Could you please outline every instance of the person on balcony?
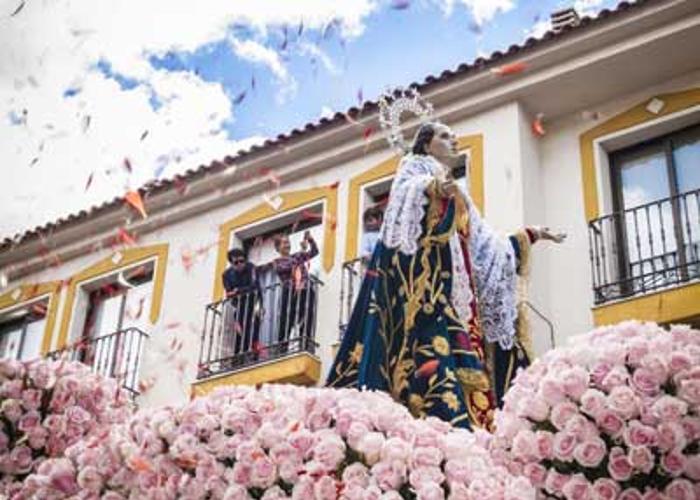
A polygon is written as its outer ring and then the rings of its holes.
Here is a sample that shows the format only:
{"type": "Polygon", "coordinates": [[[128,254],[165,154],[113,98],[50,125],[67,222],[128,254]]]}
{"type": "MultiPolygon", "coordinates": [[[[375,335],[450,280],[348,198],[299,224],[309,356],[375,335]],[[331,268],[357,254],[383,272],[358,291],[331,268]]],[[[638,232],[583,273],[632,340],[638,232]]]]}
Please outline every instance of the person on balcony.
{"type": "Polygon", "coordinates": [[[363,231],[360,248],[360,256],[364,261],[368,261],[372,254],[379,238],[379,233],[382,223],[383,217],[383,213],[381,209],[377,207],[370,207],[363,213],[363,231]]]}
{"type": "Polygon", "coordinates": [[[239,248],[233,248],[228,252],[227,257],[230,265],[222,275],[223,285],[226,291],[227,301],[225,307],[224,325],[227,348],[233,352],[225,353],[235,356],[248,353],[256,353],[259,348],[260,317],[262,313],[262,293],[256,268],[252,263],[247,260],[245,252],[239,248]]]}
{"type": "Polygon", "coordinates": [[[444,124],[428,122],[420,126],[409,153],[402,158],[392,186],[377,246],[372,256],[338,353],[327,379],[327,386],[366,388],[386,391],[409,408],[416,417],[435,416],[461,427],[492,429],[494,413],[518,368],[526,366],[532,358],[527,331],[519,314],[518,275],[527,276],[527,263],[531,245],[541,238],[561,242],[565,235],[534,227],[517,232],[510,239],[500,238],[482,219],[468,194],[455,183],[451,172],[467,159],[457,154],[455,134],[444,124]]]}
{"type": "Polygon", "coordinates": [[[309,279],[308,263],[319,254],[318,246],[308,230],[306,230],[301,245],[301,251],[292,253],[289,237],[285,234],[278,235],[275,239],[274,246],[280,256],[273,260],[272,265],[281,283],[281,291],[278,338],[280,351],[287,351],[295,327],[297,336],[311,339],[315,319],[316,303],[315,289],[309,279]]]}

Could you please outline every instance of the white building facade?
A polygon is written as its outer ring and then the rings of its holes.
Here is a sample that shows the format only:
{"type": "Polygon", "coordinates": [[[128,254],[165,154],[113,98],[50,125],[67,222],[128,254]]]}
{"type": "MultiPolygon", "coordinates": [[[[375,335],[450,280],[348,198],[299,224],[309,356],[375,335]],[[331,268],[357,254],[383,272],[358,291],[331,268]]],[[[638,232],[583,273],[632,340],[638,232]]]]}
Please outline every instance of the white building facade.
{"type": "MultiPolygon", "coordinates": [[[[380,202],[389,188],[398,160],[378,127],[376,103],[370,104],[279,137],[246,153],[215,161],[175,180],[155,183],[140,190],[148,216],[144,219],[120,200],[5,241],[0,247],[0,266],[10,277],[10,285],[0,293],[0,355],[28,359],[65,350],[104,373],[120,377],[142,405],[174,404],[223,384],[282,382],[322,385],[362,272],[357,259],[364,209],[380,202]],[[225,311],[221,278],[229,248],[245,247],[252,262],[263,263],[274,257],[271,235],[290,232],[294,252],[305,230],[313,234],[321,252],[311,263],[307,312],[313,321],[312,333],[294,332],[283,349],[276,349],[279,313],[270,298],[260,328],[260,345],[235,361],[224,362],[236,349],[226,343],[225,311]],[[118,235],[123,227],[136,241],[118,235]]],[[[505,234],[525,225],[544,225],[569,234],[564,245],[539,243],[534,247],[528,297],[533,338],[539,353],[595,326],[634,317],[662,322],[700,322],[700,59],[700,4],[695,0],[646,0],[571,27],[425,81],[418,88],[433,105],[437,118],[453,127],[470,162],[464,179],[488,223],[505,234]],[[515,62],[522,63],[519,73],[498,76],[493,70],[515,62]],[[545,134],[535,133],[531,124],[540,115],[545,134]]],[[[268,279],[266,290],[279,294],[279,285],[268,279]]],[[[405,134],[410,135],[417,124],[408,121],[405,134]]]]}

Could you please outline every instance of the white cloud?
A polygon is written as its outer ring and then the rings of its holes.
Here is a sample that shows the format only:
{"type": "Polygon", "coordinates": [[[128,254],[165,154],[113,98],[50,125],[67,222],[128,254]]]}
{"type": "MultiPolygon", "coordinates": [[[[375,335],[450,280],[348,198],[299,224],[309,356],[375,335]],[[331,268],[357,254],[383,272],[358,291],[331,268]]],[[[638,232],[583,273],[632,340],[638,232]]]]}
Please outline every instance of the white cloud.
{"type": "Polygon", "coordinates": [[[278,53],[274,50],[266,47],[258,42],[251,40],[240,41],[235,38],[231,40],[232,49],[237,56],[248,61],[256,63],[260,63],[268,67],[277,77],[281,81],[285,81],[289,79],[289,74],[278,53]]]}
{"type": "Polygon", "coordinates": [[[449,15],[452,11],[455,4],[461,4],[471,11],[475,21],[479,26],[491,20],[497,14],[506,12],[514,8],[515,4],[513,0],[438,0],[445,12],[449,15]]]}
{"type": "MultiPolygon", "coordinates": [[[[155,70],[148,57],[174,51],[192,51],[209,43],[231,38],[230,26],[236,23],[249,25],[260,34],[286,24],[295,29],[303,17],[305,29],[321,29],[335,19],[342,37],[360,36],[364,29],[364,19],[378,6],[377,0],[347,0],[339,3],[325,0],[265,0],[204,0],[193,9],[191,3],[154,0],[139,3],[109,2],[98,5],[89,0],[27,1],[20,14],[8,17],[17,5],[1,0],[0,7],[0,155],[3,159],[3,193],[0,208],[0,237],[38,225],[122,194],[127,186],[135,187],[159,174],[160,178],[214,160],[265,139],[257,136],[236,142],[228,139],[222,129],[226,123],[236,122],[226,93],[220,84],[205,82],[193,73],[155,70]],[[93,68],[101,59],[109,63],[113,71],[133,79],[139,84],[128,90],[93,68]],[[27,109],[27,125],[12,125],[8,115],[27,109]],[[134,172],[130,177],[122,166],[125,156],[131,160],[134,172]],[[148,101],[154,94],[162,105],[155,111],[148,101]],[[80,90],[74,97],[64,98],[62,93],[69,88],[80,90]],[[92,186],[85,192],[85,184],[92,173],[92,186]]],[[[296,93],[297,85],[276,53],[255,42],[239,42],[237,48],[246,58],[266,65],[279,81],[278,101],[296,93]]]]}
{"type": "Polygon", "coordinates": [[[324,105],[321,109],[319,116],[319,118],[331,118],[333,117],[335,113],[333,109],[328,106],[324,105]]]}

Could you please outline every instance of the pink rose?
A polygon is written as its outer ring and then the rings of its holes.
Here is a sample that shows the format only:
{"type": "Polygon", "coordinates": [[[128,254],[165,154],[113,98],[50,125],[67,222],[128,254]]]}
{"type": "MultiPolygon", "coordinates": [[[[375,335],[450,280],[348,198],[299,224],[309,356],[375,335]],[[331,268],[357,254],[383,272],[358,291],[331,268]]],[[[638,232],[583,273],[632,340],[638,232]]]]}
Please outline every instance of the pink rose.
{"type": "Polygon", "coordinates": [[[554,434],[553,448],[553,452],[556,459],[562,461],[567,462],[571,461],[573,457],[573,453],[577,443],[576,437],[565,431],[554,434]]]}
{"type": "Polygon", "coordinates": [[[463,459],[451,459],[445,465],[445,475],[449,483],[459,482],[457,483],[468,483],[471,478],[471,468],[469,463],[463,459]]]}
{"type": "Polygon", "coordinates": [[[523,410],[524,416],[536,422],[540,422],[544,421],[549,417],[550,407],[543,399],[535,397],[524,402],[524,406],[523,410]]]}
{"type": "Polygon", "coordinates": [[[596,418],[596,423],[604,432],[612,437],[618,436],[622,430],[624,424],[621,418],[610,410],[605,409],[600,412],[596,418]]]}
{"type": "Polygon", "coordinates": [[[684,479],[674,479],[670,484],[666,486],[664,493],[667,498],[671,500],[695,500],[696,497],[694,492],[693,485],[688,481],[684,479]]]}
{"type": "Polygon", "coordinates": [[[685,457],[680,449],[676,448],[663,455],[660,462],[663,469],[670,475],[675,477],[681,475],[685,467],[685,457]]]}
{"type": "Polygon", "coordinates": [[[376,463],[380,460],[382,448],[385,440],[383,434],[378,432],[371,432],[362,437],[358,445],[357,451],[363,455],[365,463],[370,466],[376,463]]]}
{"type": "Polygon", "coordinates": [[[601,384],[602,388],[609,392],[615,387],[624,386],[627,384],[629,378],[629,374],[627,370],[624,366],[616,365],[608,372],[602,380],[601,384]]]}
{"type": "Polygon", "coordinates": [[[103,479],[94,466],[88,466],[81,468],[78,473],[77,480],[78,486],[83,489],[95,493],[100,493],[103,485],[103,479]]]}
{"type": "Polygon", "coordinates": [[[603,387],[603,381],[612,368],[611,364],[607,362],[600,362],[593,366],[590,372],[591,381],[598,387],[603,387]]]}
{"type": "Polygon", "coordinates": [[[408,442],[396,437],[391,437],[385,441],[381,453],[381,460],[386,461],[392,461],[396,460],[404,462],[407,462],[411,452],[408,442]]]}
{"type": "Polygon", "coordinates": [[[657,430],[652,427],[644,425],[639,420],[634,420],[629,422],[623,434],[625,443],[629,446],[643,446],[650,447],[656,445],[658,438],[657,430]]]}
{"type": "Polygon", "coordinates": [[[617,500],[643,500],[643,497],[640,491],[635,488],[628,488],[623,490],[617,500]]]}
{"type": "Polygon", "coordinates": [[[688,406],[686,402],[669,395],[662,395],[652,406],[652,411],[657,418],[664,422],[675,421],[680,420],[687,412],[688,406]]]}
{"type": "Polygon", "coordinates": [[[631,385],[636,391],[646,396],[655,396],[660,391],[659,379],[648,369],[644,367],[640,367],[635,370],[632,376],[631,385]]]}
{"type": "Polygon", "coordinates": [[[28,446],[22,445],[16,446],[11,450],[8,458],[13,470],[14,474],[25,474],[31,470],[33,460],[32,457],[32,451],[28,446]]]}
{"type": "Polygon", "coordinates": [[[545,483],[547,476],[547,469],[543,466],[538,463],[529,463],[524,466],[523,473],[533,485],[539,488],[543,487],[545,483]]]}
{"type": "Polygon", "coordinates": [[[52,389],[56,382],[55,367],[47,363],[34,363],[29,370],[29,374],[34,386],[39,389],[52,389]]]}
{"type": "Polygon", "coordinates": [[[81,428],[85,428],[92,420],[92,415],[84,409],[78,406],[69,406],[64,412],[66,417],[67,423],[81,428]]]}
{"type": "Polygon", "coordinates": [[[251,473],[250,482],[251,486],[261,488],[268,488],[272,486],[277,479],[275,464],[267,456],[256,459],[251,466],[251,473]]]}
{"type": "Polygon", "coordinates": [[[589,386],[589,373],[583,368],[579,366],[574,366],[564,372],[562,378],[563,387],[566,394],[573,399],[577,401],[579,400],[589,386]]]}
{"type": "Polygon", "coordinates": [[[443,459],[443,454],[438,448],[432,447],[415,447],[411,456],[410,466],[413,468],[424,467],[439,467],[443,459]]]}
{"type": "Polygon", "coordinates": [[[588,389],[581,395],[581,411],[586,414],[595,418],[605,408],[606,402],[606,397],[604,393],[596,389],[588,389]]]}
{"type": "Polygon", "coordinates": [[[567,422],[564,430],[574,435],[578,441],[583,441],[589,437],[593,437],[598,435],[598,430],[587,418],[580,414],[575,414],[567,422]]]}
{"type": "Polygon", "coordinates": [[[692,379],[690,380],[684,380],[680,381],[680,386],[677,394],[679,398],[683,400],[692,405],[700,405],[700,379],[692,379]]]}
{"type": "Polygon", "coordinates": [[[439,467],[421,467],[412,470],[409,475],[409,482],[415,489],[428,482],[433,482],[437,484],[441,484],[445,480],[445,476],[439,467]]]}
{"type": "Polygon", "coordinates": [[[658,443],[658,447],[663,451],[667,451],[676,448],[684,448],[687,442],[684,430],[680,423],[671,421],[672,422],[663,422],[657,427],[658,443]]]}
{"type": "Polygon", "coordinates": [[[347,433],[347,442],[350,447],[354,449],[357,449],[361,440],[364,436],[370,432],[370,428],[366,424],[362,422],[352,422],[349,426],[347,433]]]}
{"type": "Polygon", "coordinates": [[[443,500],[445,497],[443,489],[437,484],[433,482],[428,482],[420,485],[417,489],[417,500],[443,500]]]}
{"type": "Polygon", "coordinates": [[[338,497],[337,493],[336,482],[332,477],[325,475],[315,482],[314,487],[314,500],[334,500],[338,497]]]}
{"type": "Polygon", "coordinates": [[[553,456],[553,448],[554,436],[551,432],[545,431],[537,431],[535,434],[538,456],[539,460],[547,459],[551,459],[553,456]]]}
{"type": "Polygon", "coordinates": [[[685,475],[691,479],[696,481],[700,481],[700,455],[696,454],[692,455],[686,456],[684,471],[685,475]]]}
{"type": "Polygon", "coordinates": [[[346,447],[343,441],[339,438],[333,439],[329,437],[322,440],[313,447],[313,458],[321,463],[328,470],[335,470],[345,457],[346,447]]]}
{"type": "Polygon", "coordinates": [[[692,358],[687,354],[683,352],[679,351],[675,351],[670,355],[669,362],[669,367],[672,373],[677,373],[687,369],[691,368],[692,364],[692,358]]]}
{"type": "Polygon", "coordinates": [[[545,481],[545,489],[548,493],[553,494],[561,494],[564,486],[569,480],[569,476],[564,474],[558,473],[555,469],[550,469],[548,472],[547,477],[545,481]]]}
{"type": "MultiPolygon", "coordinates": [[[[245,487],[240,484],[233,483],[229,485],[224,495],[223,500],[248,500],[251,498],[247,491],[245,487]]],[[[312,498],[310,497],[301,497],[304,498],[312,498]]]]}
{"type": "Polygon", "coordinates": [[[552,407],[550,419],[552,423],[558,430],[562,430],[565,428],[566,424],[571,417],[578,414],[578,409],[577,405],[569,401],[558,403],[552,407]]]}
{"type": "Polygon", "coordinates": [[[599,438],[593,438],[577,445],[574,450],[573,455],[577,462],[586,467],[593,468],[598,466],[604,457],[607,451],[607,448],[604,441],[599,438]]]}
{"type": "Polygon", "coordinates": [[[561,383],[553,376],[546,376],[542,381],[539,390],[542,398],[551,406],[553,406],[566,400],[564,389],[561,383]]]}
{"type": "Polygon", "coordinates": [[[639,414],[639,400],[632,389],[627,386],[617,386],[612,388],[608,396],[608,405],[610,409],[624,419],[629,419],[634,417],[639,414]]]}
{"type": "Polygon", "coordinates": [[[700,439],[700,417],[693,417],[687,416],[682,419],[681,424],[683,428],[684,434],[688,441],[692,441],[700,439]]]}
{"type": "Polygon", "coordinates": [[[613,479],[617,481],[626,481],[631,477],[632,471],[632,466],[623,450],[621,448],[615,447],[610,452],[608,462],[608,472],[613,479]]]}
{"type": "Polygon", "coordinates": [[[406,466],[400,462],[397,461],[393,462],[380,462],[371,467],[371,474],[380,488],[385,491],[398,489],[406,480],[406,466]]]}
{"type": "Polygon", "coordinates": [[[238,461],[233,465],[232,475],[233,479],[236,483],[246,487],[250,486],[251,476],[252,470],[251,466],[240,461],[238,461]]]}
{"type": "Polygon", "coordinates": [[[302,457],[306,457],[307,453],[309,453],[315,441],[314,435],[309,431],[305,429],[300,429],[300,430],[293,432],[289,435],[288,440],[289,444],[299,451],[302,457]]]}
{"type": "Polygon", "coordinates": [[[644,493],[642,497],[642,500],[665,500],[665,498],[659,491],[655,489],[651,489],[647,488],[644,493]]]}
{"type": "Polygon", "coordinates": [[[591,490],[591,486],[590,484],[583,474],[576,474],[571,476],[562,489],[563,494],[567,500],[587,500],[590,498],[591,490]]]}
{"type": "Polygon", "coordinates": [[[342,476],[342,480],[345,485],[358,485],[364,488],[368,486],[369,482],[369,471],[365,465],[359,462],[355,462],[347,466],[343,471],[342,476]]]}
{"type": "Polygon", "coordinates": [[[536,435],[531,431],[526,429],[520,431],[515,437],[513,441],[511,451],[515,458],[523,461],[527,461],[536,459],[539,453],[538,454],[536,435]]]}
{"type": "Polygon", "coordinates": [[[26,433],[40,425],[41,415],[37,411],[33,410],[26,413],[19,419],[18,426],[19,430],[26,433]]]}
{"type": "Polygon", "coordinates": [[[655,460],[653,455],[649,447],[641,446],[632,446],[628,452],[628,459],[633,468],[646,474],[650,473],[654,466],[655,460]]]}
{"type": "Polygon", "coordinates": [[[600,478],[593,483],[592,488],[593,497],[597,500],[615,500],[621,489],[617,482],[609,478],[600,478]]]}

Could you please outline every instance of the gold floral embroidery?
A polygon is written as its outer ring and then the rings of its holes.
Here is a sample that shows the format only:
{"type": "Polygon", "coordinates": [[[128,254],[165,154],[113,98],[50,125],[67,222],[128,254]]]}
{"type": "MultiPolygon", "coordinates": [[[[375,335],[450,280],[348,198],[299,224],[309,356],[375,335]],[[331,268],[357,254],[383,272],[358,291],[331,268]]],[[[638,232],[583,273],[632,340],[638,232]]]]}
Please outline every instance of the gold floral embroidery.
{"type": "Polygon", "coordinates": [[[469,390],[489,391],[490,385],[487,375],[483,372],[478,370],[465,368],[457,368],[456,373],[457,377],[461,385],[465,388],[465,392],[472,392],[469,390]]]}
{"type": "Polygon", "coordinates": [[[417,416],[421,414],[425,403],[423,398],[419,395],[414,393],[409,394],[408,402],[409,408],[412,413],[417,416]]]}
{"type": "Polygon", "coordinates": [[[480,391],[475,391],[477,392],[472,393],[474,403],[479,410],[487,410],[489,407],[489,399],[484,393],[480,391]]]}
{"type": "Polygon", "coordinates": [[[442,401],[447,405],[450,410],[455,411],[459,410],[460,405],[459,400],[456,395],[452,392],[446,392],[441,395],[442,401]]]}
{"type": "Polygon", "coordinates": [[[423,312],[428,315],[433,314],[434,310],[434,309],[433,305],[429,303],[425,303],[424,305],[423,303],[423,312]]]}
{"type": "Polygon", "coordinates": [[[355,364],[359,364],[362,358],[363,350],[363,344],[361,343],[357,343],[354,348],[350,356],[350,358],[351,362],[355,364]]]}
{"type": "Polygon", "coordinates": [[[432,341],[432,346],[434,350],[438,355],[443,356],[448,356],[450,353],[450,347],[448,341],[444,337],[440,336],[435,336],[432,341]]]}

